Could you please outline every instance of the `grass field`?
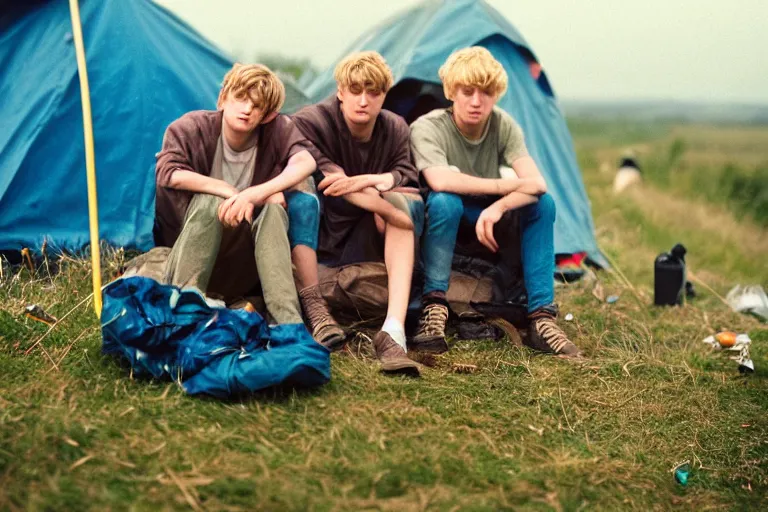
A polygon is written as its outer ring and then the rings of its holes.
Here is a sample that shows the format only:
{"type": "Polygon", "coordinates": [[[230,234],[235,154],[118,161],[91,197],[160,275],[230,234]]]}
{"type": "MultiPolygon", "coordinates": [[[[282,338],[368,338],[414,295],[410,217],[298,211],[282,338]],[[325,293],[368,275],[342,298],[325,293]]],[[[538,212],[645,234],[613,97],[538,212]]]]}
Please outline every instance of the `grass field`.
{"type": "MultiPolygon", "coordinates": [[[[61,271],[49,276],[44,265],[33,276],[27,270],[4,267],[0,292],[0,510],[425,510],[760,509],[768,506],[768,328],[751,317],[734,313],[719,299],[736,283],[768,284],[768,231],[749,215],[742,215],[725,202],[710,202],[685,183],[653,175],[647,185],[617,199],[611,194],[612,169],[623,148],[631,144],[650,166],[709,170],[731,165],[750,170],[768,160],[768,130],[685,126],[574,125],[576,145],[592,204],[599,244],[615,264],[615,270],[557,290],[562,312],[575,315],[564,327],[589,358],[581,364],[560,360],[494,341],[459,342],[417,381],[380,376],[364,345],[332,357],[333,380],[320,390],[268,392],[243,401],[224,402],[185,396],[173,383],[136,381],[122,365],[101,355],[98,323],[92,312],[87,261],[64,260],[61,271]],[[684,242],[700,296],[682,307],[658,309],[651,306],[653,258],[677,242],[684,242]],[[711,353],[700,340],[723,328],[751,333],[756,373],[744,377],[724,355],[711,353]],[[53,330],[22,315],[25,304],[38,303],[61,320],[53,330]],[[685,459],[691,460],[691,478],[685,488],[674,481],[670,469],[685,459]],[[454,362],[477,365],[475,374],[454,373],[454,362]],[[669,162],[674,141],[683,139],[684,151],[669,162]],[[599,299],[612,293],[621,297],[614,305],[599,299]]],[[[115,274],[119,255],[109,258],[105,279],[115,274]]]]}

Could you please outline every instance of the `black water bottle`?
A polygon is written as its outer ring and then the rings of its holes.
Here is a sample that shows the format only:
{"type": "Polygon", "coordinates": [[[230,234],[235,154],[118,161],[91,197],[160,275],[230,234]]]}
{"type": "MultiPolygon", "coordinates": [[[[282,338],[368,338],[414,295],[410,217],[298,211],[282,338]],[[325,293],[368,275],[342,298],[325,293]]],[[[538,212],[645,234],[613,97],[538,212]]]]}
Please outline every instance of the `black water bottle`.
{"type": "Polygon", "coordinates": [[[686,278],[685,259],[686,249],[682,244],[676,244],[669,253],[663,253],[656,257],[654,268],[654,301],[655,305],[671,305],[682,304],[683,296],[685,289],[686,278]]]}

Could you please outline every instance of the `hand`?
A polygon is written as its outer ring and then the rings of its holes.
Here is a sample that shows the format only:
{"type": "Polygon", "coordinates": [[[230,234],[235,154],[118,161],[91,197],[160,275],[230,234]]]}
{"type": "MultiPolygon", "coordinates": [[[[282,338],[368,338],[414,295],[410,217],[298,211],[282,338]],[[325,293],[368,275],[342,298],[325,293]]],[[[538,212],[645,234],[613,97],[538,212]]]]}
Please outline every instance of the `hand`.
{"type": "Polygon", "coordinates": [[[395,176],[391,173],[386,173],[378,175],[379,181],[375,186],[376,190],[383,192],[389,191],[394,188],[395,182],[395,176]]]}
{"type": "Polygon", "coordinates": [[[221,181],[220,191],[219,196],[225,199],[228,199],[235,195],[239,194],[239,190],[235,187],[223,181],[221,181]]]}
{"type": "Polygon", "coordinates": [[[332,174],[321,181],[317,188],[328,196],[341,196],[360,191],[367,188],[386,184],[383,176],[367,174],[349,177],[342,175],[332,174]]]}
{"type": "Polygon", "coordinates": [[[493,229],[496,224],[504,213],[504,211],[496,202],[481,212],[476,225],[476,233],[478,241],[494,253],[498,251],[499,247],[494,237],[493,229]]]}
{"type": "Polygon", "coordinates": [[[247,188],[241,192],[245,199],[255,206],[261,206],[274,194],[270,194],[267,192],[263,185],[255,185],[247,188]]]}
{"type": "Polygon", "coordinates": [[[282,191],[277,193],[270,196],[266,199],[265,204],[280,204],[283,208],[287,208],[287,202],[282,191]]]}
{"type": "Polygon", "coordinates": [[[346,174],[340,170],[335,172],[334,172],[327,175],[318,183],[317,187],[318,191],[323,191],[331,185],[340,180],[348,178],[346,174]]]}
{"type": "Polygon", "coordinates": [[[244,220],[252,223],[254,209],[255,205],[250,201],[245,191],[243,191],[227,199],[221,203],[218,209],[218,218],[226,227],[235,227],[244,220]]]}

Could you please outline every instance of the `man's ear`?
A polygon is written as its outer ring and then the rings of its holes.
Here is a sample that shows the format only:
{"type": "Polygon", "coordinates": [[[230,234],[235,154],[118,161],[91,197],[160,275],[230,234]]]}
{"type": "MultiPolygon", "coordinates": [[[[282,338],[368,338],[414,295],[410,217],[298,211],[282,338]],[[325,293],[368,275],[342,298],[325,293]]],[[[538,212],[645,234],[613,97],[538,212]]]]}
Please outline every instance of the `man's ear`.
{"type": "Polygon", "coordinates": [[[341,102],[342,100],[342,96],[341,98],[342,92],[341,88],[339,85],[337,88],[337,99],[341,102]]]}
{"type": "Polygon", "coordinates": [[[266,124],[272,121],[276,118],[279,113],[277,112],[272,112],[264,118],[262,120],[259,124],[266,124]]]}

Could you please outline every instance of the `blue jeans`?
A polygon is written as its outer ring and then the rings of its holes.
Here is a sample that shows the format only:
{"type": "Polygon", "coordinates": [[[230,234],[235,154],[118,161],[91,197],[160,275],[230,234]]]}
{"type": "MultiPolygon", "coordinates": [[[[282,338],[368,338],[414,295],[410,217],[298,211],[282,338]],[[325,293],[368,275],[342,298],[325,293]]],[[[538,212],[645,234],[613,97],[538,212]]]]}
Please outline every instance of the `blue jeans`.
{"type": "MultiPolygon", "coordinates": [[[[467,223],[474,226],[484,208],[490,204],[471,197],[442,192],[430,192],[426,203],[426,225],[422,249],[425,279],[423,295],[436,291],[446,292],[448,288],[455,245],[460,223],[467,223]]],[[[519,210],[522,230],[522,242],[521,246],[524,284],[528,295],[528,311],[530,312],[554,302],[554,272],[555,268],[554,245],[554,222],[556,213],[554,199],[548,194],[543,194],[537,202],[523,207],[519,210]]]]}
{"type": "Polygon", "coordinates": [[[290,191],[283,193],[286,199],[289,224],[288,234],[291,250],[298,245],[304,245],[314,250],[317,250],[318,244],[318,236],[320,217],[320,204],[317,196],[310,193],[299,191],[290,191]]]}

